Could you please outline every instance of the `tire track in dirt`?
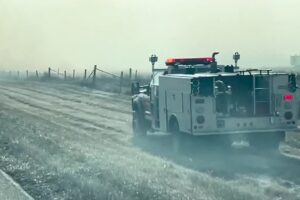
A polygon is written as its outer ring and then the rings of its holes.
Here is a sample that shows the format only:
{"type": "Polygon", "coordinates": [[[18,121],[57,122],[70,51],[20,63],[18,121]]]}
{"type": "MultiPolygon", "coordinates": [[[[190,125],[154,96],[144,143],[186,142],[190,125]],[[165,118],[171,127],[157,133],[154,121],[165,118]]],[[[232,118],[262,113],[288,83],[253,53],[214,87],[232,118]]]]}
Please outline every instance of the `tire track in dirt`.
{"type": "MultiPolygon", "coordinates": [[[[31,96],[26,95],[26,97],[30,99],[25,100],[19,97],[14,99],[12,95],[16,96],[16,91],[14,90],[10,90],[11,94],[9,97],[12,98],[20,103],[24,105],[30,106],[30,108],[27,113],[29,114],[33,107],[34,108],[39,109],[35,112],[41,112],[41,110],[48,112],[46,113],[41,113],[43,114],[38,116],[41,117],[46,114],[47,115],[49,119],[50,118],[56,117],[55,118],[54,120],[58,121],[60,125],[62,125],[66,128],[70,123],[70,127],[74,126],[79,128],[79,129],[83,130],[89,135],[98,135],[100,134],[110,138],[115,137],[117,137],[117,132],[119,135],[119,132],[125,133],[126,137],[124,138],[128,138],[128,135],[130,135],[130,131],[129,126],[125,129],[122,127],[122,129],[113,128],[112,126],[108,126],[101,123],[99,126],[99,122],[95,123],[91,123],[91,121],[83,120],[81,119],[83,118],[75,118],[75,120],[73,115],[61,115],[63,114],[60,110],[53,115],[53,113],[51,109],[50,111],[51,105],[50,107],[45,109],[45,105],[43,106],[36,106],[42,104],[47,103],[47,99],[34,103],[32,102],[36,102],[36,96],[31,96]],[[108,134],[105,132],[108,131],[108,134]],[[66,124],[66,120],[67,120],[67,124],[66,124]],[[62,119],[63,121],[59,120],[62,119]]],[[[98,119],[104,121],[108,119],[110,119],[106,116],[105,117],[101,117],[98,119]]],[[[113,121],[114,125],[116,125],[116,122],[119,123],[119,121],[113,121]]],[[[124,127],[124,123],[123,123],[119,125],[124,127]]],[[[73,110],[73,109],[70,105],[69,108],[73,110]]],[[[24,110],[24,108],[20,108],[20,110],[24,110]]],[[[116,115],[120,115],[118,112],[116,115]]],[[[6,88],[1,88],[4,89],[8,89],[6,88]]],[[[1,92],[0,95],[2,94],[1,92]]],[[[10,101],[5,101],[8,102],[10,101]]],[[[129,121],[124,121],[127,122],[129,121]]]]}
{"type": "MultiPolygon", "coordinates": [[[[77,146],[77,148],[83,150],[83,141],[89,141],[89,145],[94,143],[102,145],[95,145],[93,149],[96,149],[103,154],[104,152],[111,156],[116,156],[120,155],[120,152],[127,153],[129,154],[136,151],[130,147],[130,143],[128,143],[128,135],[125,135],[111,131],[107,132],[102,131],[97,134],[93,134],[90,129],[84,128],[81,126],[76,126],[79,124],[74,124],[68,120],[68,124],[65,123],[65,121],[61,122],[60,120],[53,120],[49,121],[49,119],[43,114],[41,117],[40,113],[32,112],[33,106],[29,110],[22,108],[18,108],[7,105],[5,106],[11,108],[7,110],[15,110],[19,112],[24,113],[35,118],[39,121],[44,121],[48,124],[52,124],[55,127],[60,127],[66,130],[70,130],[71,135],[66,135],[67,132],[64,132],[64,144],[67,140],[70,146],[77,146]]],[[[39,137],[45,137],[42,135],[37,135],[33,132],[31,136],[27,134],[26,138],[35,138],[42,139],[39,137]]],[[[61,140],[60,135],[56,133],[52,133],[50,138],[56,138],[53,140],[57,141],[61,140]]],[[[127,157],[119,157],[118,160],[124,160],[124,163],[131,160],[126,161],[127,157]]],[[[65,148],[61,150],[65,150],[65,148]]]]}
{"type": "Polygon", "coordinates": [[[73,101],[67,101],[62,99],[60,99],[64,101],[58,101],[57,98],[50,94],[49,95],[45,95],[37,93],[26,93],[26,91],[22,91],[22,89],[8,88],[4,88],[0,86],[0,89],[5,90],[9,92],[14,95],[18,94],[23,96],[24,97],[36,100],[40,100],[40,101],[36,103],[48,103],[50,107],[51,106],[56,107],[61,107],[61,109],[68,108],[72,109],[70,111],[78,110],[79,111],[90,115],[94,117],[97,115],[101,116],[99,117],[104,117],[104,119],[113,119],[118,120],[115,122],[121,122],[119,121],[128,122],[128,114],[122,114],[120,117],[120,113],[110,110],[103,109],[105,110],[101,111],[102,107],[98,106],[94,109],[89,108],[91,107],[86,107],[86,110],[85,110],[83,105],[88,106],[82,102],[78,103],[77,103],[73,101]],[[100,114],[101,112],[106,114],[107,115],[100,114]],[[99,112],[95,112],[94,111],[98,110],[99,110],[99,112]],[[93,111],[93,112],[91,112],[92,109],[93,111]]]}
{"type": "MultiPolygon", "coordinates": [[[[87,140],[96,142],[100,139],[102,144],[103,143],[107,145],[101,145],[96,148],[101,147],[103,151],[112,148],[112,152],[119,152],[118,148],[123,148],[123,149],[128,147],[128,142],[125,142],[124,138],[120,137],[120,133],[114,134],[110,132],[102,132],[99,134],[92,134],[90,129],[88,129],[81,127],[77,127],[77,124],[73,124],[73,123],[68,121],[68,124],[59,120],[53,120],[49,121],[49,117],[44,115],[41,116],[40,113],[32,112],[33,107],[28,108],[30,109],[19,108],[9,105],[5,105],[5,108],[1,108],[11,113],[16,112],[24,113],[26,115],[30,116],[38,121],[42,121],[50,126],[58,127],[67,130],[72,134],[68,135],[64,134],[63,137],[69,141],[73,142],[70,144],[78,143],[79,146],[82,142],[82,141],[87,140]]],[[[55,140],[62,140],[59,134],[53,132],[50,136],[55,138],[55,140]]],[[[34,130],[31,137],[39,137],[44,135],[37,135],[34,130]]],[[[123,137],[127,137],[124,134],[123,137]]],[[[49,135],[49,133],[46,134],[49,135]]]]}
{"type": "Polygon", "coordinates": [[[130,105],[130,97],[122,95],[120,95],[112,93],[105,92],[97,90],[93,90],[88,88],[82,88],[79,92],[78,88],[72,87],[63,87],[62,90],[74,94],[83,95],[95,98],[96,99],[105,99],[110,100],[112,99],[119,104],[130,105]],[[122,98],[119,97],[124,97],[122,98]]]}
{"type": "Polygon", "coordinates": [[[16,97],[10,94],[7,94],[3,93],[1,94],[16,102],[27,105],[31,107],[37,108],[44,111],[57,115],[63,116],[78,123],[78,124],[82,125],[85,123],[91,125],[92,125],[95,127],[100,128],[100,130],[106,129],[104,130],[114,131],[126,134],[128,133],[123,130],[123,129],[116,128],[112,126],[106,125],[103,123],[96,123],[92,121],[66,113],[56,110],[52,107],[53,108],[48,108],[35,104],[28,102],[31,100],[25,100],[24,98],[20,97],[16,97]]]}
{"type": "MultiPolygon", "coordinates": [[[[114,111],[119,113],[130,114],[131,114],[131,112],[126,110],[122,110],[122,109],[110,106],[104,105],[99,103],[99,104],[94,103],[90,102],[83,102],[84,103],[90,106],[97,107],[99,107],[106,110],[110,111],[114,111]]],[[[33,92],[35,92],[39,94],[44,94],[49,96],[56,97],[58,99],[65,101],[69,101],[77,103],[82,103],[82,101],[75,98],[71,98],[65,97],[52,93],[45,92],[41,91],[32,91],[32,89],[26,89],[24,90],[29,90],[33,92]]],[[[114,99],[109,99],[110,101],[114,101],[114,99]]],[[[8,89],[3,87],[2,87],[1,89],[8,89]]]]}
{"type": "MultiPolygon", "coordinates": [[[[6,90],[15,94],[17,94],[16,93],[27,97],[31,97],[34,96],[34,99],[39,101],[51,103],[52,106],[59,106],[63,108],[68,108],[72,110],[78,111],[81,113],[83,113],[94,116],[98,116],[98,117],[107,119],[111,120],[115,120],[118,122],[122,121],[123,122],[127,122],[129,121],[121,117],[114,117],[117,115],[114,113],[110,115],[111,116],[101,114],[98,112],[93,112],[83,109],[79,108],[82,107],[82,103],[84,104],[84,102],[79,102],[78,103],[75,101],[72,102],[68,101],[57,101],[57,99],[53,99],[53,96],[49,94],[50,95],[41,94],[40,93],[36,94],[37,93],[31,94],[26,91],[22,91],[22,89],[10,88],[4,88],[0,86],[1,91],[2,90],[6,90]],[[50,102],[48,101],[50,100],[49,97],[52,98],[50,102]],[[41,95],[44,97],[42,99],[41,95]],[[70,105],[71,103],[72,105],[72,106],[70,105]]],[[[105,109],[107,114],[110,113],[105,109]]]]}

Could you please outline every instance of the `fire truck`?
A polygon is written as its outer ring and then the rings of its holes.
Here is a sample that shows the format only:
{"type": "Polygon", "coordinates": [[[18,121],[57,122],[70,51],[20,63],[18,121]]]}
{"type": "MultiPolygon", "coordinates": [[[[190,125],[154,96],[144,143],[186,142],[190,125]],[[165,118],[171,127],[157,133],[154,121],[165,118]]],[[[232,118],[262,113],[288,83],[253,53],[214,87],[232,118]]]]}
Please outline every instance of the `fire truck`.
{"type": "Polygon", "coordinates": [[[251,145],[260,145],[264,146],[267,143],[278,148],[279,143],[285,138],[285,132],[289,131],[293,131],[297,129],[297,121],[299,117],[299,103],[300,99],[296,82],[296,75],[292,73],[281,73],[273,72],[268,69],[252,69],[240,70],[237,66],[237,61],[239,58],[239,54],[235,54],[236,65],[218,65],[216,58],[217,52],[210,57],[198,58],[170,58],[165,61],[167,68],[163,69],[156,69],[152,68],[153,72],[150,84],[141,87],[138,82],[133,83],[132,88],[132,104],[133,118],[132,122],[133,130],[135,136],[144,136],[151,132],[164,132],[173,135],[212,136],[222,136],[241,135],[245,136],[251,145]]]}

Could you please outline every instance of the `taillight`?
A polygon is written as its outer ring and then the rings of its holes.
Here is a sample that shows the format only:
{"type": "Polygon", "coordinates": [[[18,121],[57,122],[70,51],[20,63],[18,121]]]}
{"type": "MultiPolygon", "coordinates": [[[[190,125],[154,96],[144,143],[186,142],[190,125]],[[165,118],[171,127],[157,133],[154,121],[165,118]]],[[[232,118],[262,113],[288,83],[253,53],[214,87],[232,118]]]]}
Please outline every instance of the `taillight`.
{"type": "Polygon", "coordinates": [[[284,95],[283,99],[286,101],[292,101],[293,99],[293,95],[289,95],[291,94],[287,95],[284,95]]]}

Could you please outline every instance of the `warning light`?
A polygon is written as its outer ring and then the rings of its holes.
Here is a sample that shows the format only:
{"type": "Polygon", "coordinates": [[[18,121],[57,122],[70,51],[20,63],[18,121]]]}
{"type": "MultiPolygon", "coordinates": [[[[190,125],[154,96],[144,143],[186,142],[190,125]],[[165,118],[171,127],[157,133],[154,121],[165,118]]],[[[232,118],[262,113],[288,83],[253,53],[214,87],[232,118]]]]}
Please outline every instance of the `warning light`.
{"type": "Polygon", "coordinates": [[[165,65],[172,65],[176,64],[187,65],[204,64],[209,64],[215,61],[215,59],[211,57],[208,57],[204,58],[171,58],[167,59],[165,63],[167,64],[165,65]]]}
{"type": "Polygon", "coordinates": [[[285,101],[292,101],[293,99],[293,95],[292,95],[288,94],[290,95],[285,95],[284,98],[285,101]]]}

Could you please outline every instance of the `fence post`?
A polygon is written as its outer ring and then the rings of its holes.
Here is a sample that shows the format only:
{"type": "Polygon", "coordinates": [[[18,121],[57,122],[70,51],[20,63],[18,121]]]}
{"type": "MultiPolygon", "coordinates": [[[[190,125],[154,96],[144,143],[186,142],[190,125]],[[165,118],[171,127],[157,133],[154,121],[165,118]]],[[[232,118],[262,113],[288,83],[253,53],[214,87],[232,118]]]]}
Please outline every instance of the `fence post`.
{"type": "Polygon", "coordinates": [[[132,77],[132,68],[129,68],[129,87],[131,87],[132,77]]]}
{"type": "Polygon", "coordinates": [[[36,78],[40,77],[39,76],[37,69],[36,72],[36,78]]]}
{"type": "Polygon", "coordinates": [[[64,72],[64,80],[66,80],[67,79],[66,74],[66,69],[64,72]]]}
{"type": "Polygon", "coordinates": [[[135,81],[137,81],[137,69],[135,72],[135,81]]]}
{"type": "Polygon", "coordinates": [[[59,73],[59,69],[58,67],[57,74],[57,75],[59,79],[60,71],[59,73]]]}
{"type": "Polygon", "coordinates": [[[48,77],[50,80],[51,76],[51,68],[49,66],[48,71],[48,77]]]}
{"type": "Polygon", "coordinates": [[[29,73],[27,69],[26,71],[26,79],[28,79],[29,75],[29,73]]]}
{"type": "Polygon", "coordinates": [[[87,69],[85,69],[84,74],[84,81],[86,81],[87,71],[87,69]]]}
{"type": "Polygon", "coordinates": [[[93,83],[95,86],[96,79],[96,75],[97,65],[94,66],[93,75],[93,83]]]}
{"type": "Polygon", "coordinates": [[[120,87],[119,94],[123,93],[122,92],[123,76],[123,71],[121,71],[120,78],[120,87]]]}
{"type": "Polygon", "coordinates": [[[132,77],[132,68],[129,68],[129,81],[131,81],[132,77]]]}
{"type": "Polygon", "coordinates": [[[75,69],[73,69],[73,79],[75,79],[75,69]]]}
{"type": "Polygon", "coordinates": [[[17,73],[17,77],[20,78],[20,74],[18,70],[17,73]]]}

